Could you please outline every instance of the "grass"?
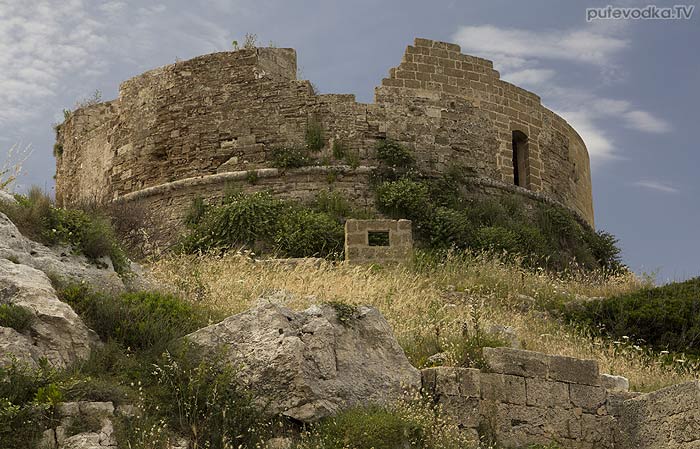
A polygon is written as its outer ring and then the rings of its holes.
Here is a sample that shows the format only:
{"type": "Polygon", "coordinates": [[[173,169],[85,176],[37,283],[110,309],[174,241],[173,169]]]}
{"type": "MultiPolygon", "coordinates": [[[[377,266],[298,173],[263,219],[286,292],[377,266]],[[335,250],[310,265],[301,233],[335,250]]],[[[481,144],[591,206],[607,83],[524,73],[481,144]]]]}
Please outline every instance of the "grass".
{"type": "Polygon", "coordinates": [[[379,309],[391,325],[402,347],[417,367],[425,366],[427,357],[438,351],[445,352],[448,364],[475,363],[479,360],[465,360],[464,349],[477,326],[483,330],[493,323],[513,327],[525,349],[598,361],[602,372],[629,377],[632,389],[647,391],[697,378],[697,371],[679,369],[664,363],[661,357],[636,350],[592,334],[589,330],[566,325],[562,321],[543,311],[557,304],[569,302],[578,297],[609,297],[639,290],[649,284],[629,273],[613,277],[587,272],[570,272],[555,274],[541,270],[530,270],[515,262],[508,262],[484,253],[449,254],[445,260],[419,255],[411,266],[367,267],[324,262],[319,265],[301,264],[292,267],[279,264],[254,264],[244,255],[199,256],[181,255],[168,257],[157,262],[152,267],[157,278],[170,281],[180,292],[195,288],[205,293],[198,300],[225,315],[242,312],[253,306],[258,296],[277,289],[284,289],[294,294],[287,305],[298,310],[315,303],[330,301],[351,305],[370,305],[379,309]]]}
{"type": "Polygon", "coordinates": [[[50,246],[60,244],[69,245],[74,252],[85,255],[91,261],[99,265],[101,257],[109,257],[117,273],[124,276],[129,270],[129,262],[119,242],[110,219],[107,215],[93,207],[86,207],[82,209],[71,209],[56,207],[51,198],[38,187],[32,187],[26,196],[16,195],[18,204],[0,203],[0,212],[4,213],[17,227],[24,236],[50,246]]]}
{"type": "Polygon", "coordinates": [[[0,327],[9,327],[21,333],[27,331],[34,320],[34,315],[32,311],[24,307],[11,304],[0,304],[0,327]]]}

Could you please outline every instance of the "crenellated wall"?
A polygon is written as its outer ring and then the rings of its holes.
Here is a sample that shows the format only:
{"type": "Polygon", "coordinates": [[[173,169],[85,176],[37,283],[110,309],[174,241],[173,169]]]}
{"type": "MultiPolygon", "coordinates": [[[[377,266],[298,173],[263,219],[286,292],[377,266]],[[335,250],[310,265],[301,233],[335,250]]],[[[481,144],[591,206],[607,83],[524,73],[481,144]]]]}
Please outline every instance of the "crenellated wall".
{"type": "MultiPolygon", "coordinates": [[[[414,151],[420,170],[437,175],[453,169],[490,184],[490,190],[541,196],[570,208],[590,224],[594,223],[588,155],[581,138],[563,119],[542,106],[538,96],[500,80],[490,61],[462,54],[457,45],[416,38],[399,64],[376,89],[374,104],[356,103],[354,95],[316,94],[308,81],[296,80],[296,53],[293,49],[261,48],[211,54],[152,70],[122,83],[118,99],[74,111],[58,131],[58,142],[64,150],[57,159],[56,194],[59,204],[72,204],[82,201],[138,201],[149,206],[153,215],[173,217],[167,226],[176,225],[184,216],[183,205],[199,194],[208,199],[220,197],[223,186],[220,175],[272,168],[272,151],[277,148],[303,145],[308,124],[315,121],[322,126],[326,145],[316,155],[323,165],[331,166],[345,163],[332,158],[332,143],[340,141],[363,168],[376,166],[374,151],[378,139],[394,139],[414,151]],[[520,175],[528,180],[521,188],[513,186],[512,132],[521,130],[527,137],[527,159],[520,175]],[[204,179],[196,189],[181,180],[204,179]]],[[[302,191],[296,192],[297,181],[289,185],[289,175],[268,176],[262,185],[295,197],[307,197],[307,192],[329,188],[328,168],[305,173],[302,191]]],[[[354,170],[346,166],[340,191],[352,190],[366,205],[372,202],[365,173],[356,178],[354,170]]],[[[246,189],[254,189],[243,175],[235,175],[225,182],[246,189]]]]}

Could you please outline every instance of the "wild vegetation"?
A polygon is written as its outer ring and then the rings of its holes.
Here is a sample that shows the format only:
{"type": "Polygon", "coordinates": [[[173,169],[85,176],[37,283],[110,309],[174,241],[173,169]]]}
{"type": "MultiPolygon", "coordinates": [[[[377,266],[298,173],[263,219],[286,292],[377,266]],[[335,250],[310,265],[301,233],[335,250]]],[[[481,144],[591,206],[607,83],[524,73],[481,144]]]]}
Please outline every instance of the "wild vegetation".
{"type": "Polygon", "coordinates": [[[33,186],[26,195],[15,195],[18,204],[11,204],[4,202],[0,202],[0,212],[4,213],[18,228],[23,235],[27,237],[50,246],[57,245],[69,245],[74,252],[85,255],[89,260],[99,264],[102,257],[109,257],[116,271],[121,274],[125,274],[128,270],[128,260],[117,238],[109,217],[106,213],[91,206],[80,209],[68,209],[55,206],[52,199],[39,188],[33,186]]]}

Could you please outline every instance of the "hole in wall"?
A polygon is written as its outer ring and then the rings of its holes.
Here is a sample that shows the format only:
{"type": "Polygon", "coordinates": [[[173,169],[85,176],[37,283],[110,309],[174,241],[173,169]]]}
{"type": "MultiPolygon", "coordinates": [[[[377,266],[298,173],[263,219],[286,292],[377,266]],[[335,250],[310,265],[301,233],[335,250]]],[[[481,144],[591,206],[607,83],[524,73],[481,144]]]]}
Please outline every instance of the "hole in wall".
{"type": "Polygon", "coordinates": [[[390,242],[389,231],[368,231],[368,246],[390,246],[390,242]]]}

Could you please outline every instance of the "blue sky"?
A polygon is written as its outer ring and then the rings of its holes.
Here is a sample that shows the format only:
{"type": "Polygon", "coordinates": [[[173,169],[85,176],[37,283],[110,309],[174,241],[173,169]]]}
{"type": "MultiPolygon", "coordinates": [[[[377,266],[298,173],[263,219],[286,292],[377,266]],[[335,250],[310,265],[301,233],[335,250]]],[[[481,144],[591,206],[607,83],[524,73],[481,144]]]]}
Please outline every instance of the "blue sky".
{"type": "MultiPolygon", "coordinates": [[[[586,8],[607,6],[643,7],[651,2],[612,2],[535,0],[439,1],[226,0],[192,1],[67,0],[63,1],[0,0],[0,168],[11,147],[33,149],[15,189],[22,190],[33,183],[51,190],[54,168],[51,124],[62,120],[62,111],[99,89],[104,99],[116,98],[119,83],[148,69],[209,52],[229,50],[234,39],[241,42],[245,33],[257,33],[259,44],[296,48],[302,77],[311,80],[322,92],[355,93],[360,101],[372,102],[373,90],[391,67],[398,65],[406,46],[417,36],[459,43],[464,52],[492,59],[504,78],[541,95],[543,103],[567,119],[582,134],[591,154],[596,225],[619,237],[624,259],[635,271],[656,272],[661,283],[700,275],[700,113],[700,10],[688,20],[600,20],[586,23],[586,8]]],[[[656,2],[660,8],[677,2],[656,2]]]]}

